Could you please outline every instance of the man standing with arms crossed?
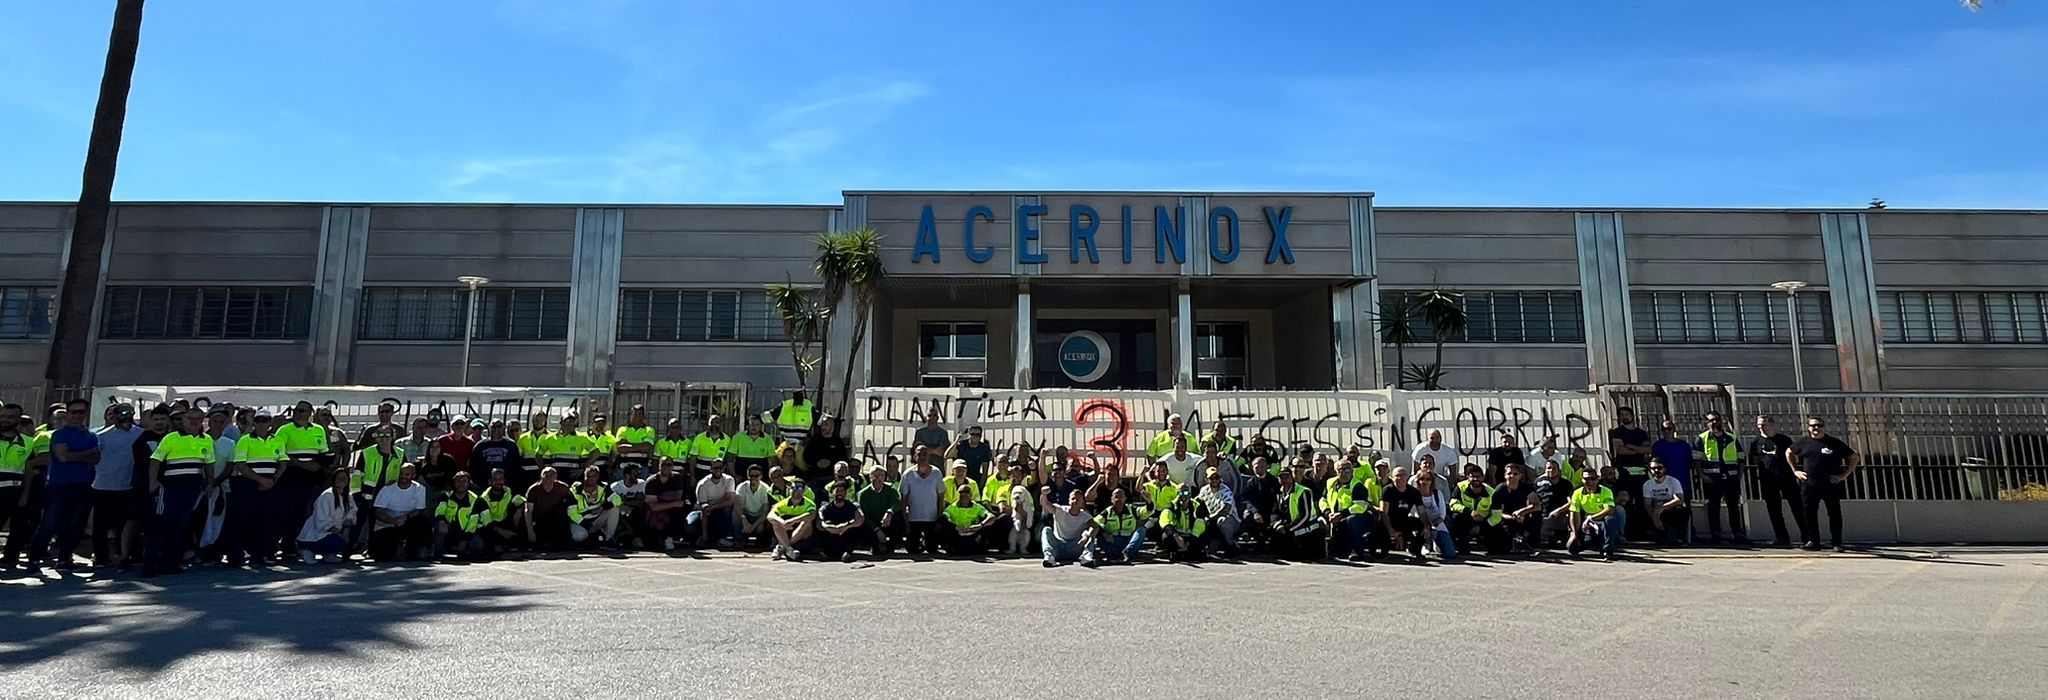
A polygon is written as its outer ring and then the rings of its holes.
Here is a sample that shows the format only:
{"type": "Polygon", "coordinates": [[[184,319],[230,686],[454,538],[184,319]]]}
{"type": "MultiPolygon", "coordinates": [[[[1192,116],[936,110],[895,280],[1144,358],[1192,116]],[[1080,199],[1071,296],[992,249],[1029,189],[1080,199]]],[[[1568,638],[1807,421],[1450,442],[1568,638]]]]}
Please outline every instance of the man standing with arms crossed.
{"type": "MultiPolygon", "coordinates": [[[[1642,486],[1648,477],[1648,459],[1653,454],[1652,443],[1649,433],[1638,425],[1635,410],[1624,405],[1616,409],[1617,426],[1608,431],[1610,456],[1616,469],[1617,481],[1611,491],[1618,494],[1640,495],[1642,486]]],[[[1626,519],[1646,523],[1646,512],[1636,498],[1628,498],[1626,519]]],[[[1616,531],[1611,536],[1625,539],[1626,532],[1616,531]]]]}
{"type": "Polygon", "coordinates": [[[1746,451],[1750,465],[1754,470],[1774,533],[1774,544],[1778,547],[1791,547],[1792,542],[1784,517],[1784,504],[1790,504],[1794,521],[1800,531],[1801,543],[1813,539],[1809,534],[1811,523],[1805,520],[1798,490],[1798,481],[1794,476],[1784,454],[1793,446],[1793,440],[1777,430],[1773,416],[1759,414],[1755,421],[1757,433],[1748,440],[1746,451]]]}
{"type": "Polygon", "coordinates": [[[1819,550],[1820,525],[1818,518],[1820,508],[1824,503],[1828,512],[1832,547],[1837,552],[1844,552],[1840,503],[1844,494],[1847,480],[1861,465],[1862,457],[1845,442],[1827,433],[1823,419],[1814,417],[1807,420],[1807,436],[1797,441],[1786,452],[1786,459],[1800,485],[1803,517],[1807,527],[1804,549],[1811,551],[1819,550]]]}

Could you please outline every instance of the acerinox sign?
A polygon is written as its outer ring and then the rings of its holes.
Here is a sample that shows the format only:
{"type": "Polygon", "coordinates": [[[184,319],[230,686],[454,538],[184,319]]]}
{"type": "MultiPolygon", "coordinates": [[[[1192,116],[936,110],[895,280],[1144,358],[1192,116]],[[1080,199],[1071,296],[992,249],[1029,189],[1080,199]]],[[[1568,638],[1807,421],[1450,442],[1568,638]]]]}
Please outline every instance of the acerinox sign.
{"type": "Polygon", "coordinates": [[[1057,355],[1058,366],[1069,379],[1084,384],[1095,382],[1105,376],[1110,366],[1111,358],[1109,345],[1104,337],[1093,331],[1082,330],[1073,332],[1064,337],[1058,346],[1057,355]]]}

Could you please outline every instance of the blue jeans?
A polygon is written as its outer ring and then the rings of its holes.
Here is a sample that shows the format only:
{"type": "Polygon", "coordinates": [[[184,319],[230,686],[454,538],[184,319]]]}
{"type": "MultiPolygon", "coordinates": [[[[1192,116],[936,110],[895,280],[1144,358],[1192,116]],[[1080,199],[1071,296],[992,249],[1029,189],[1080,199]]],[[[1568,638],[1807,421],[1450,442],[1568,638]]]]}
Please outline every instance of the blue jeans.
{"type": "Polygon", "coordinates": [[[1134,559],[1141,551],[1145,541],[1141,530],[1140,532],[1128,535],[1106,535],[1093,541],[1089,552],[1084,556],[1083,561],[1093,561],[1103,558],[1105,552],[1110,552],[1126,561],[1134,559]]]}
{"type": "Polygon", "coordinates": [[[704,511],[693,509],[685,517],[685,539],[692,539],[701,534],[714,542],[719,539],[734,538],[741,529],[739,510],[735,508],[727,508],[718,516],[714,516],[709,523],[704,522],[704,511]]]}
{"type": "Polygon", "coordinates": [[[1459,556],[1454,542],[1449,532],[1431,527],[1430,532],[1436,543],[1439,551],[1440,557],[1444,559],[1453,559],[1459,556]]]}
{"type": "Polygon", "coordinates": [[[1050,525],[1040,529],[1043,554],[1045,562],[1057,563],[1063,561],[1072,561],[1081,559],[1084,553],[1079,539],[1070,540],[1058,538],[1050,525]]]}
{"type": "Polygon", "coordinates": [[[1574,554],[1584,549],[1584,537],[1597,537],[1600,541],[1600,547],[1603,554],[1612,555],[1618,552],[1624,538],[1626,518],[1618,508],[1604,520],[1584,525],[1590,532],[1580,532],[1580,543],[1571,547],[1569,551],[1574,554]]]}
{"type": "Polygon", "coordinates": [[[59,564],[69,564],[80,535],[91,500],[90,483],[62,484],[51,483],[45,488],[43,516],[29,548],[29,566],[38,568],[46,558],[51,540],[55,539],[59,564]]]}
{"type": "Polygon", "coordinates": [[[1332,528],[1329,554],[1333,557],[1343,554],[1366,554],[1370,547],[1370,536],[1377,523],[1371,516],[1363,514],[1349,514],[1341,523],[1339,527],[1332,528]]]}

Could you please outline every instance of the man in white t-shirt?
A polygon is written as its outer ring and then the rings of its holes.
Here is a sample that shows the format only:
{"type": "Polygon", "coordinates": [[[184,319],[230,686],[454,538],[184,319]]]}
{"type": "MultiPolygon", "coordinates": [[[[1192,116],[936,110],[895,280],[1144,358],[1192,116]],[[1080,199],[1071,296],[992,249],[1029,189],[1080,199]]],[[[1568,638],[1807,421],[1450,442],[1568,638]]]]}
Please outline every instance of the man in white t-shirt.
{"type": "Polygon", "coordinates": [[[747,480],[735,486],[734,492],[739,524],[738,533],[735,538],[743,549],[754,537],[772,542],[772,532],[767,523],[767,516],[776,499],[773,489],[763,478],[763,469],[757,465],[748,467],[747,480]]]}
{"type": "Polygon", "coordinates": [[[428,544],[431,524],[426,512],[427,488],[416,481],[418,469],[414,463],[408,462],[401,466],[397,483],[379,489],[373,503],[375,521],[371,538],[371,555],[380,561],[407,560],[416,557],[419,550],[428,544]]]}
{"type": "Polygon", "coordinates": [[[1189,452],[1187,438],[1184,434],[1173,437],[1173,451],[1159,459],[1157,463],[1166,467],[1169,479],[1182,490],[1191,491],[1201,486],[1195,480],[1197,470],[1203,461],[1202,457],[1189,452]]]}
{"type": "Polygon", "coordinates": [[[641,465],[636,462],[624,462],[621,467],[623,478],[612,483],[609,488],[620,500],[623,518],[640,547],[646,549],[662,544],[660,534],[648,526],[646,519],[647,510],[645,501],[648,484],[641,476],[641,465]]]}
{"type": "Polygon", "coordinates": [[[691,530],[695,531],[700,545],[707,539],[711,530],[717,529],[722,532],[717,546],[728,549],[734,542],[725,532],[740,532],[743,528],[737,494],[737,484],[731,476],[726,474],[723,462],[712,462],[712,472],[696,482],[694,494],[696,507],[688,516],[691,530]]]}
{"type": "Polygon", "coordinates": [[[1667,467],[1661,458],[1653,457],[1649,461],[1650,476],[1643,486],[1641,492],[1643,505],[1649,511],[1651,524],[1655,529],[1661,543],[1684,545],[1691,514],[1685,500],[1684,488],[1681,482],[1667,473],[1667,467]]]}
{"type": "Polygon", "coordinates": [[[1415,447],[1411,454],[1411,463],[1419,468],[1423,462],[1423,457],[1428,454],[1433,460],[1433,472],[1441,479],[1439,486],[1449,485],[1452,477],[1459,470],[1462,457],[1459,451],[1444,441],[1442,432],[1438,429],[1433,429],[1428,432],[1426,442],[1415,447]]]}

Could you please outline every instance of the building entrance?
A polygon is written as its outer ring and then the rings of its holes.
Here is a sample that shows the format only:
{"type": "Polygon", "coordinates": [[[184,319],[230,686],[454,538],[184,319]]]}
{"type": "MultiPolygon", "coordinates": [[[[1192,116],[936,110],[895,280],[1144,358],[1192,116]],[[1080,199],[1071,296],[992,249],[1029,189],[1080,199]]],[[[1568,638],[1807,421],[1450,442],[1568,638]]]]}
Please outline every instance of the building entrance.
{"type": "Polygon", "coordinates": [[[1035,323],[1033,354],[1035,359],[1034,386],[1049,387],[1115,389],[1157,389],[1163,387],[1159,363],[1159,324],[1154,320],[1073,320],[1041,319],[1035,323]]]}

